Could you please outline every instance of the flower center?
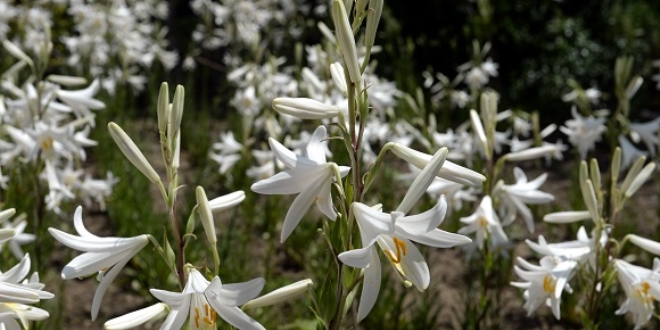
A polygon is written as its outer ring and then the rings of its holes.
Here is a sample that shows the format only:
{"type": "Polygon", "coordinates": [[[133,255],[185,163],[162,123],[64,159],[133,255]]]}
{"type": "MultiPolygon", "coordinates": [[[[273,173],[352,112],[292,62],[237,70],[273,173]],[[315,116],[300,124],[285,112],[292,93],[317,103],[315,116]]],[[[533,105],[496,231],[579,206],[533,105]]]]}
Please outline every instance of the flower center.
{"type": "Polygon", "coordinates": [[[47,136],[41,139],[41,149],[47,152],[48,152],[52,149],[53,145],[53,139],[51,136],[47,136]]]}
{"type": "Polygon", "coordinates": [[[644,281],[636,288],[636,291],[639,297],[645,304],[652,304],[653,302],[653,297],[650,293],[651,286],[648,282],[644,281]]]}
{"type": "Polygon", "coordinates": [[[482,216],[481,215],[478,219],[480,227],[484,228],[487,227],[488,227],[488,222],[486,218],[482,216]]]}
{"type": "Polygon", "coordinates": [[[393,241],[395,245],[396,250],[394,253],[390,250],[383,250],[383,251],[390,260],[391,262],[395,264],[399,264],[402,260],[402,259],[407,253],[407,248],[405,242],[401,240],[396,237],[393,237],[393,241]]]}
{"type": "Polygon", "coordinates": [[[216,329],[216,312],[207,304],[209,303],[204,303],[203,308],[203,314],[200,313],[200,307],[196,306],[194,308],[194,314],[193,318],[194,322],[194,329],[216,329]]]}
{"type": "Polygon", "coordinates": [[[547,275],[546,274],[543,280],[543,290],[547,293],[554,293],[555,289],[555,285],[554,281],[551,276],[547,275]]]}

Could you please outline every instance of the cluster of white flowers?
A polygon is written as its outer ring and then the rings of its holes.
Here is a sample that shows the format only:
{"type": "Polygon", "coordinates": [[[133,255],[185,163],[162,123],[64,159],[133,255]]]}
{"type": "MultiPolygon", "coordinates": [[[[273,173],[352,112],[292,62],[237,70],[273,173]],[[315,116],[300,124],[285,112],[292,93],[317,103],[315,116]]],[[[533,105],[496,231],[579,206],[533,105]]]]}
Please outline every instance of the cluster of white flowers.
{"type": "Polygon", "coordinates": [[[53,42],[61,42],[68,52],[66,63],[74,74],[97,78],[105,90],[113,95],[118,84],[128,84],[136,91],[143,90],[147,81],[147,73],[157,59],[167,71],[171,69],[178,63],[178,54],[169,49],[164,22],[168,15],[168,2],[158,0],[140,1],[135,0],[106,2],[100,1],[66,0],[68,1],[41,1],[28,5],[11,2],[0,3],[0,41],[8,39],[28,53],[39,54],[38,45],[43,41],[50,39],[50,28],[64,29],[59,25],[63,19],[72,21],[72,30],[58,36],[53,42]],[[22,31],[12,31],[9,26],[20,26],[22,31]],[[52,17],[57,12],[65,13],[66,17],[52,17]]]}
{"type": "MultiPolygon", "coordinates": [[[[50,299],[55,296],[51,293],[43,290],[45,286],[40,280],[38,273],[34,272],[29,278],[26,278],[31,268],[30,256],[26,254],[17,259],[21,260],[12,268],[4,272],[0,272],[0,328],[5,329],[29,329],[32,321],[36,321],[43,320],[49,317],[49,313],[46,311],[33,305],[44,299],[50,299]]],[[[6,242],[12,247],[12,252],[16,253],[13,245],[26,240],[25,234],[22,234],[22,229],[17,227],[6,226],[0,230],[0,249],[6,242]]],[[[0,222],[4,223],[16,212],[13,208],[0,212],[0,222]]]]}
{"type": "Polygon", "coordinates": [[[19,59],[18,70],[9,70],[4,74],[0,83],[4,89],[8,91],[8,96],[0,95],[0,115],[3,123],[0,138],[0,164],[5,170],[32,164],[36,169],[41,179],[48,185],[49,191],[45,198],[46,208],[60,214],[62,204],[78,198],[90,206],[93,201],[99,203],[103,209],[105,200],[111,193],[112,187],[116,181],[110,172],[105,180],[95,179],[85,172],[81,165],[86,158],[85,148],[95,146],[96,142],[89,139],[90,130],[95,124],[95,117],[92,111],[104,108],[104,103],[94,98],[99,88],[97,79],[86,88],[77,90],[69,90],[64,87],[85,84],[84,78],[50,75],[44,81],[34,82],[34,76],[26,81],[19,80],[20,67],[35,65],[31,58],[10,42],[5,41],[3,46],[19,59]]]}
{"type": "Polygon", "coordinates": [[[592,285],[598,288],[598,292],[606,292],[606,286],[611,285],[606,279],[609,273],[616,272],[627,297],[617,314],[633,313],[636,330],[649,320],[654,310],[653,301],[660,299],[660,277],[657,259],[652,270],[629,264],[618,256],[626,240],[656,255],[660,255],[660,244],[633,234],[628,234],[619,242],[615,253],[612,244],[618,239],[611,236],[611,227],[616,219],[616,214],[622,209],[624,204],[651,176],[655,168],[655,163],[650,163],[644,166],[645,157],[639,157],[631,167],[622,183],[618,184],[619,170],[622,165],[622,151],[618,147],[613,158],[611,170],[612,188],[608,193],[613,213],[609,214],[603,207],[604,202],[599,169],[595,160],[588,171],[586,162],[581,163],[579,183],[586,210],[560,212],[548,214],[543,219],[550,223],[572,223],[590,219],[594,226],[591,239],[582,225],[577,233],[577,240],[548,244],[542,235],[538,237],[538,242],[526,241],[527,245],[534,251],[542,256],[538,266],[518,257],[519,267],[515,265],[515,273],[526,282],[511,282],[514,286],[525,289],[526,309],[530,315],[545,301],[551,308],[556,319],[561,319],[560,304],[562,291],[573,292],[569,283],[580,268],[590,274],[595,274],[592,285]]]}

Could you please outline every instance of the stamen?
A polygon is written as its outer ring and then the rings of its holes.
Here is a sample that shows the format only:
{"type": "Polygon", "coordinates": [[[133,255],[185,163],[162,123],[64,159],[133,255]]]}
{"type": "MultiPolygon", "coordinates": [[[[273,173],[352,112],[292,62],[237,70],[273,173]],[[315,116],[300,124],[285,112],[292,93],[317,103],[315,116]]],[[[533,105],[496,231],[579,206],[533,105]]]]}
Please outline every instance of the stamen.
{"type": "Polygon", "coordinates": [[[200,319],[199,311],[198,307],[195,307],[195,314],[194,318],[195,326],[198,330],[199,327],[199,317],[200,319]]]}
{"type": "Polygon", "coordinates": [[[555,289],[555,286],[554,281],[551,276],[547,275],[546,274],[543,280],[543,290],[548,293],[554,293],[555,289]]]}
{"type": "Polygon", "coordinates": [[[401,240],[396,237],[393,237],[393,241],[395,245],[396,251],[396,255],[393,254],[392,251],[388,250],[383,250],[386,255],[390,260],[392,262],[396,264],[398,264],[402,261],[402,257],[407,255],[407,247],[404,241],[401,240]]]}

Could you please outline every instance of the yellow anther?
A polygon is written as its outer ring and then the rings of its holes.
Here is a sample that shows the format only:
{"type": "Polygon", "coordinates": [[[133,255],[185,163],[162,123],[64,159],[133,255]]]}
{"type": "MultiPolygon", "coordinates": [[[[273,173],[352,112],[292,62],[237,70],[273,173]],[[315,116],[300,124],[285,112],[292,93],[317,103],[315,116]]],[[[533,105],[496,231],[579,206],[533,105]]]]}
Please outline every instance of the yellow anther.
{"type": "Polygon", "coordinates": [[[407,255],[407,247],[404,241],[401,240],[394,236],[393,240],[395,245],[396,251],[396,255],[389,250],[383,250],[386,255],[390,260],[392,262],[396,264],[398,264],[402,261],[402,257],[407,255]]]}
{"type": "Polygon", "coordinates": [[[548,293],[554,293],[555,289],[555,284],[553,279],[549,275],[545,275],[543,282],[543,290],[548,293]]]}
{"type": "Polygon", "coordinates": [[[481,216],[478,218],[479,224],[481,227],[486,227],[488,226],[488,222],[486,218],[482,216],[481,216]]]}
{"type": "Polygon", "coordinates": [[[48,136],[49,137],[42,138],[41,142],[41,146],[42,150],[46,151],[50,151],[52,149],[53,145],[53,141],[54,141],[52,137],[48,136]]]}
{"type": "Polygon", "coordinates": [[[199,328],[199,317],[200,319],[199,311],[198,307],[195,307],[195,316],[194,318],[195,326],[198,330],[199,328]]]}

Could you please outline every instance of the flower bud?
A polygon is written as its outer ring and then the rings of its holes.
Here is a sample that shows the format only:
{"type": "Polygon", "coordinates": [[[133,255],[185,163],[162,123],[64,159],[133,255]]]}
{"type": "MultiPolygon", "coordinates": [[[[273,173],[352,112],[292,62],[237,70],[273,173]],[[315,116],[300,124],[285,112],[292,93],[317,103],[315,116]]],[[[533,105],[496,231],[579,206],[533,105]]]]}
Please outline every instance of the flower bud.
{"type": "Polygon", "coordinates": [[[208,202],[209,206],[212,211],[223,211],[233,207],[241,203],[245,198],[245,193],[242,191],[237,191],[235,192],[218,197],[208,202]]]}
{"type": "Polygon", "coordinates": [[[628,198],[632,196],[648,179],[654,171],[656,166],[655,163],[649,163],[644,167],[634,179],[628,188],[625,192],[625,196],[628,198]]]}
{"type": "Polygon", "coordinates": [[[159,176],[147,160],[139,149],[127,134],[118,125],[113,122],[108,124],[108,129],[111,136],[127,159],[139,170],[152,182],[156,183],[160,181],[160,177],[159,176]]]}
{"type": "Polygon", "coordinates": [[[157,303],[157,304],[135,311],[107,321],[104,325],[104,329],[109,330],[118,330],[131,329],[143,324],[151,320],[153,320],[165,315],[164,313],[170,308],[164,303],[157,303]]]}
{"type": "Polygon", "coordinates": [[[362,88],[362,76],[358,61],[357,53],[354,36],[348,18],[346,9],[343,2],[340,0],[334,0],[332,4],[332,17],[334,22],[336,35],[340,48],[341,53],[348,70],[350,81],[360,89],[362,88]]]}
{"type": "Polygon", "coordinates": [[[181,124],[184,107],[184,97],[185,91],[182,85],[177,85],[174,95],[173,100],[171,107],[170,114],[169,125],[167,133],[167,138],[168,146],[172,149],[174,149],[174,138],[176,137],[176,133],[179,132],[181,124]]]}
{"type": "Polygon", "coordinates": [[[34,64],[31,58],[18,47],[15,44],[8,40],[3,40],[2,43],[4,47],[11,55],[20,60],[26,62],[29,66],[34,67],[34,64]]]}
{"type": "Polygon", "coordinates": [[[484,129],[483,125],[476,110],[472,109],[470,112],[470,118],[473,130],[477,137],[480,146],[483,151],[487,156],[487,158],[490,158],[490,152],[486,135],[484,129]]]}
{"type": "Polygon", "coordinates": [[[504,156],[507,161],[513,161],[511,162],[530,160],[536,159],[547,155],[551,155],[556,153],[560,150],[554,145],[547,145],[545,146],[537,147],[524,150],[508,154],[504,156]]]}
{"type": "Polygon", "coordinates": [[[306,98],[277,98],[273,100],[272,105],[273,109],[279,113],[294,116],[303,119],[319,119],[336,117],[339,113],[340,109],[336,106],[328,105],[312,99],[306,98]]]}
{"type": "Polygon", "coordinates": [[[381,18],[383,6],[383,0],[371,0],[369,3],[370,10],[367,15],[367,22],[365,34],[365,45],[368,51],[373,47],[375,40],[376,33],[378,28],[379,22],[381,18]]]}
{"type": "Polygon", "coordinates": [[[275,290],[258,298],[251,300],[241,307],[244,309],[252,309],[267,306],[278,304],[284,302],[289,301],[307,292],[312,287],[313,283],[311,279],[305,279],[275,290]]]}
{"type": "MultiPolygon", "coordinates": [[[[477,186],[486,181],[486,177],[477,172],[451,162],[446,159],[436,176],[455,182],[472,186],[477,186]]],[[[416,167],[420,169],[424,168],[431,158],[431,156],[407,147],[398,143],[393,143],[393,148],[391,149],[394,154],[416,167]]]]}
{"type": "Polygon", "coordinates": [[[335,84],[339,90],[343,93],[347,93],[347,89],[346,78],[344,74],[344,70],[340,62],[335,62],[330,65],[330,70],[332,78],[335,84]]]}
{"type": "Polygon", "coordinates": [[[589,211],[566,211],[564,212],[558,212],[554,213],[546,214],[543,219],[545,222],[552,223],[571,223],[591,218],[591,215],[589,211]]]}
{"type": "Polygon", "coordinates": [[[74,86],[83,85],[87,83],[86,79],[82,77],[63,75],[50,75],[46,77],[46,81],[47,80],[60,85],[69,87],[74,86]]]}
{"type": "Polygon", "coordinates": [[[158,128],[160,133],[165,134],[167,129],[167,127],[169,120],[169,110],[170,112],[169,103],[169,94],[168,85],[165,81],[161,85],[160,90],[158,96],[157,110],[158,128]]]}
{"type": "Polygon", "coordinates": [[[196,190],[196,195],[198,206],[198,212],[200,216],[201,222],[205,231],[208,240],[214,247],[217,241],[214,222],[213,215],[206,195],[204,189],[199,185],[196,190]]]}
{"type": "Polygon", "coordinates": [[[630,241],[630,242],[643,249],[647,251],[656,255],[660,255],[660,243],[646,238],[644,238],[634,234],[631,234],[627,235],[630,241]]]}
{"type": "Polygon", "coordinates": [[[429,186],[433,181],[445,162],[448,152],[448,148],[440,148],[424,167],[419,175],[415,179],[400,204],[396,210],[407,214],[418,200],[425,194],[429,186]]]}

